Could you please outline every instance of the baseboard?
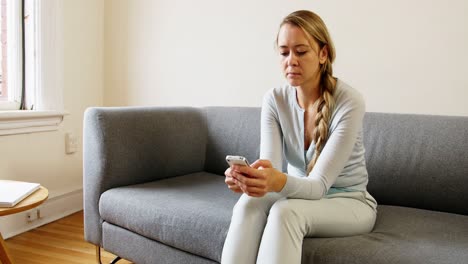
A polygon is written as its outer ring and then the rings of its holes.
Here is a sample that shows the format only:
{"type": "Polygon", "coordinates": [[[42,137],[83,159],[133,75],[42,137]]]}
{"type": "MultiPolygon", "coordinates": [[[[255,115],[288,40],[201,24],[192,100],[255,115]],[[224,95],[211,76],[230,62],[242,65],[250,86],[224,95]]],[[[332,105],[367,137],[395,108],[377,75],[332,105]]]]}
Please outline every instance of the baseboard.
{"type": "Polygon", "coordinates": [[[79,211],[83,209],[83,189],[79,189],[67,193],[50,198],[41,205],[33,209],[19,213],[11,215],[0,217],[0,231],[5,240],[6,239],[17,235],[35,228],[52,222],[79,211]],[[32,221],[28,221],[27,215],[31,211],[36,218],[38,209],[40,212],[40,217],[32,221]]]}

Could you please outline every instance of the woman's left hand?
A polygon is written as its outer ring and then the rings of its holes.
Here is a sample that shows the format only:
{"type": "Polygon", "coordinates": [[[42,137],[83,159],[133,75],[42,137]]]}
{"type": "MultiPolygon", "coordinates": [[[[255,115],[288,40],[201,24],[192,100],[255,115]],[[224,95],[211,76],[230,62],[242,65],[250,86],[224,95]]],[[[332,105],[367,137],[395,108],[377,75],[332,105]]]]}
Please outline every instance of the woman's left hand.
{"type": "Polygon", "coordinates": [[[260,197],[264,196],[268,192],[278,192],[282,190],[285,184],[287,179],[286,175],[282,173],[274,168],[269,160],[258,160],[252,164],[251,167],[245,166],[233,166],[231,173],[237,185],[241,188],[243,192],[250,196],[256,197],[260,197]]]}

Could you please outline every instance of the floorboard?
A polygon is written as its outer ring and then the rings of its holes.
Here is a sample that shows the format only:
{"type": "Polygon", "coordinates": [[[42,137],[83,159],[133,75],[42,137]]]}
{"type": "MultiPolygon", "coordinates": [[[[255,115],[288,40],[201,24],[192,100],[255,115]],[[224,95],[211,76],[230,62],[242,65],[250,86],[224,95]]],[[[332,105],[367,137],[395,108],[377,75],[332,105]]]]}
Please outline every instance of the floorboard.
{"type": "MultiPolygon", "coordinates": [[[[77,264],[96,264],[95,246],[89,243],[84,240],[83,210],[67,217],[37,228],[14,237],[10,238],[5,241],[11,257],[15,264],[60,264],[64,263],[77,264]]],[[[110,263],[115,257],[115,255],[102,250],[102,263],[110,263]]],[[[125,260],[120,260],[117,264],[131,264],[132,262],[125,260]]]]}

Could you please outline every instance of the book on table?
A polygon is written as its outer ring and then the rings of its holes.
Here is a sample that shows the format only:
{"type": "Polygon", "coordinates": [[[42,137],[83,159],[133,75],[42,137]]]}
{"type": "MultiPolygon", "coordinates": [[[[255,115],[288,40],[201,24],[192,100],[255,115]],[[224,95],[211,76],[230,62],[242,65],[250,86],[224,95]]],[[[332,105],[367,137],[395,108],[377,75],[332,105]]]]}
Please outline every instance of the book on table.
{"type": "Polygon", "coordinates": [[[40,184],[36,183],[25,182],[17,181],[4,180],[0,180],[0,207],[13,207],[21,201],[33,193],[40,188],[40,184]]]}

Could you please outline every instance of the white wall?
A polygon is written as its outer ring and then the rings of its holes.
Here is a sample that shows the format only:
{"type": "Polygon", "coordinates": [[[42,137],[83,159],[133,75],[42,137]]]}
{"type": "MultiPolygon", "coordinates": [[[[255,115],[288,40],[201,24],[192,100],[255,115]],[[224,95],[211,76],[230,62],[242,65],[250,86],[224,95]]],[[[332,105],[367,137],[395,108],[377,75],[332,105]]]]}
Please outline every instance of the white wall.
{"type": "MultiPolygon", "coordinates": [[[[65,110],[70,113],[65,118],[58,131],[6,136],[0,136],[0,179],[8,179],[38,182],[49,189],[50,198],[71,194],[76,196],[77,190],[81,192],[82,186],[82,147],[75,153],[71,155],[65,155],[65,133],[70,131],[77,135],[81,144],[83,112],[89,106],[102,105],[103,101],[103,10],[104,4],[103,0],[87,0],[73,1],[63,2],[64,10],[64,101],[65,110]]],[[[12,231],[5,232],[6,226],[1,224],[4,236],[9,237],[8,233],[12,231]]],[[[73,204],[68,207],[77,206],[73,204]]]]}
{"type": "Polygon", "coordinates": [[[444,0],[382,1],[364,0],[350,1],[340,0],[318,1],[247,0],[229,1],[207,0],[192,1],[174,0],[105,0],[104,67],[105,105],[111,106],[124,105],[228,105],[259,106],[264,92],[270,88],[283,83],[273,45],[279,23],[284,16],[297,9],[307,9],[315,11],[324,19],[330,30],[337,49],[337,60],[335,64],[335,75],[349,83],[363,93],[367,100],[367,111],[459,115],[468,115],[468,105],[465,101],[468,97],[468,19],[468,2],[461,0],[444,0]]]}

